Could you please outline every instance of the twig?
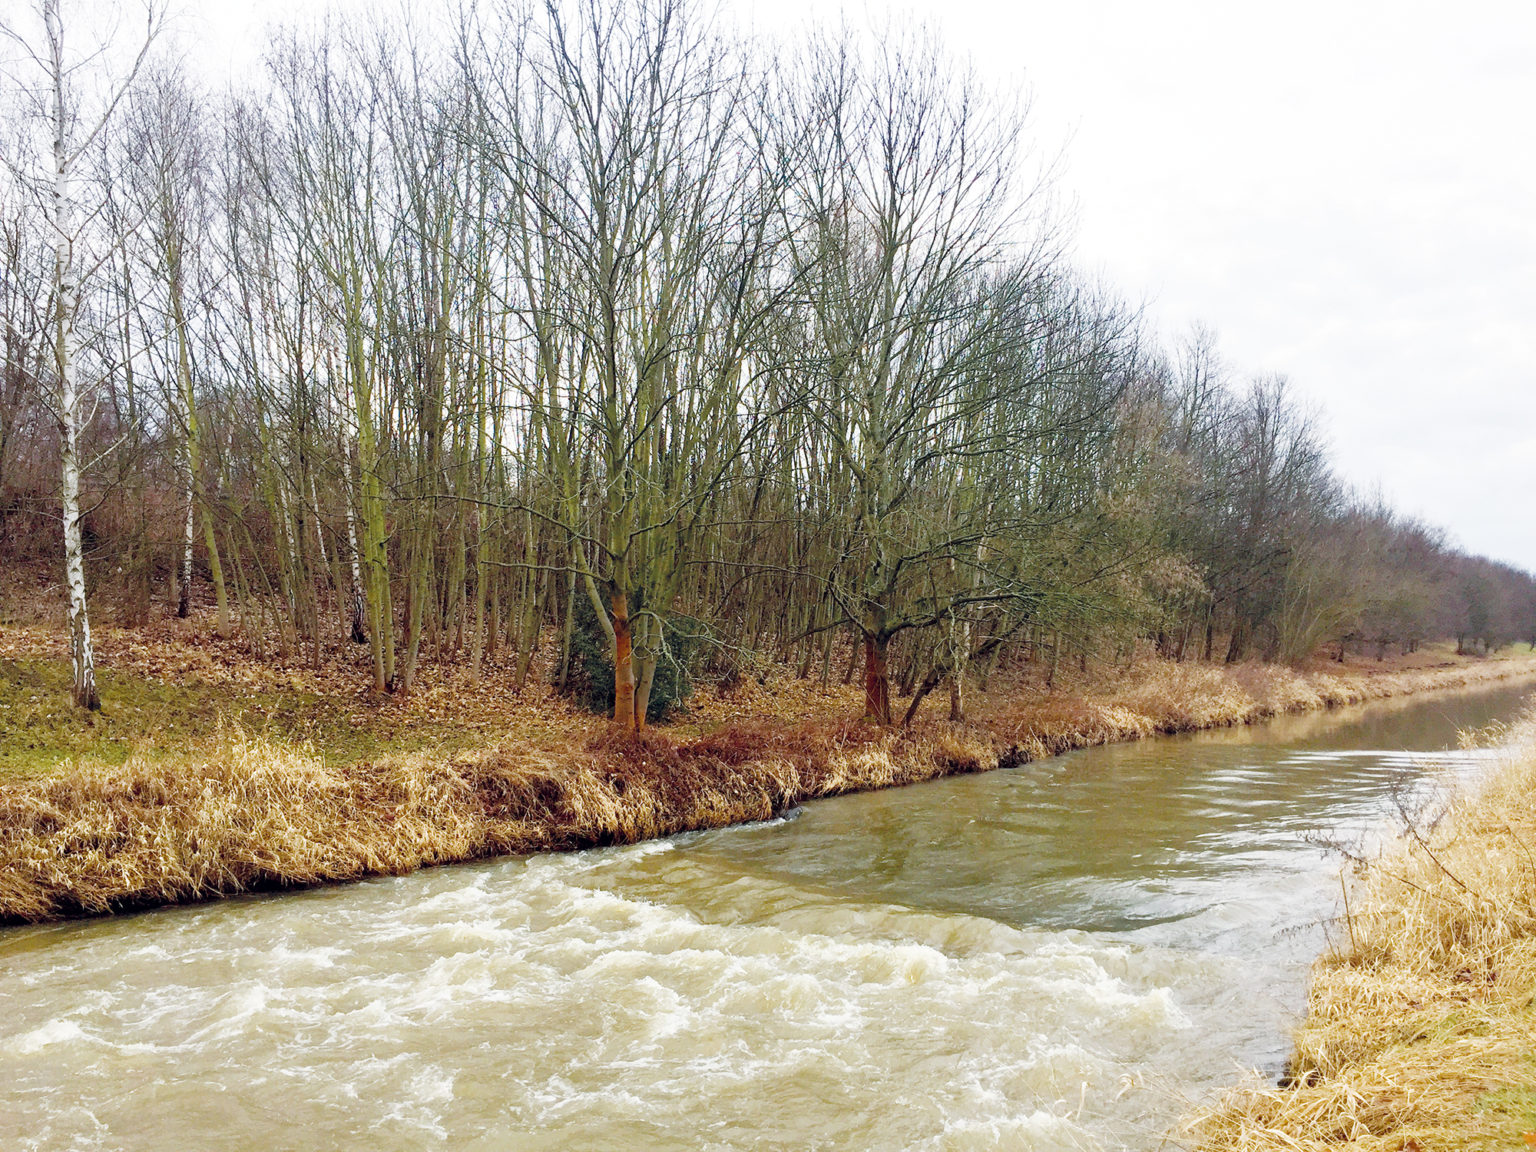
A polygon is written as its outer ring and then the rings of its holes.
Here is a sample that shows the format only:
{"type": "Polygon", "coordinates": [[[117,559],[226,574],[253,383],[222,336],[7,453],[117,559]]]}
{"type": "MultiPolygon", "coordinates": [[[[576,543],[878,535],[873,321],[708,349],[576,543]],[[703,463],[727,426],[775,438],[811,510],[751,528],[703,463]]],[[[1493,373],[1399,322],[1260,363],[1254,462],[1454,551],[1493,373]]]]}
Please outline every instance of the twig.
{"type": "Polygon", "coordinates": [[[1344,870],[1342,868],[1339,874],[1345,914],[1346,923],[1351,943],[1352,953],[1356,956],[1360,955],[1360,949],[1353,928],[1352,915],[1349,904],[1348,891],[1344,870]]]}

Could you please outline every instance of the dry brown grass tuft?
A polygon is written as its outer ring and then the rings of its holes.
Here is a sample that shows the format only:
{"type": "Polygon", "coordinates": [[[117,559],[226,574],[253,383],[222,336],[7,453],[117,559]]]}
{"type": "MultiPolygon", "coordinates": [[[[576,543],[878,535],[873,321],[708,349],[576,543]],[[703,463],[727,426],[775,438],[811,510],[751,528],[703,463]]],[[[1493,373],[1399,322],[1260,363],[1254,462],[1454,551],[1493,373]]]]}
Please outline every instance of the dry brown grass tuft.
{"type": "Polygon", "coordinates": [[[1314,968],[1308,1017],[1298,1036],[1287,1087],[1244,1086],[1192,1123],[1191,1133],[1211,1152],[1314,1149],[1425,1152],[1456,1149],[1512,1149],[1536,1144],[1536,758],[1536,718],[1531,718],[1503,770],[1476,796],[1460,802],[1433,828],[1412,827],[1403,845],[1371,866],[1351,898],[1343,942],[1314,968]]]}

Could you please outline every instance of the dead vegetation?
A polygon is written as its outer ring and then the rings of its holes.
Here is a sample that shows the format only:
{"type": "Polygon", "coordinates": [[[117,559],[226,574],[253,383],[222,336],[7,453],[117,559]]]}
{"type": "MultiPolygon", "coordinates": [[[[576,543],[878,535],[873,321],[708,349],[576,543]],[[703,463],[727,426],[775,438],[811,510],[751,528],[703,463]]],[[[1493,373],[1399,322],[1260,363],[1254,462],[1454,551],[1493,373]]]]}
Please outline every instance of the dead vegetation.
{"type": "Polygon", "coordinates": [[[414,753],[340,767],[327,765],[314,753],[230,733],[193,752],[170,758],[133,757],[121,765],[81,764],[67,772],[0,788],[0,922],[31,922],[407,872],[428,865],[501,855],[625,843],[774,816],[804,799],[997,767],[999,754],[982,737],[946,728],[903,733],[859,724],[827,728],[762,723],[682,744],[656,732],[635,738],[602,736],[562,753],[515,743],[449,760],[414,753]]]}
{"type": "MultiPolygon", "coordinates": [[[[769,817],[807,799],[1019,764],[1075,748],[1208,727],[1251,723],[1274,715],[1534,673],[1531,660],[1471,661],[1383,672],[1302,672],[1256,665],[1225,667],[1146,660],[1095,680],[1068,681],[1049,692],[1022,667],[977,702],[969,725],[921,721],[909,729],[884,729],[854,720],[858,689],[795,679],[786,672],[697,694],[683,723],[638,737],[615,737],[599,720],[576,713],[536,677],[518,692],[494,666],[475,687],[429,672],[420,691],[401,700],[325,691],[322,679],[241,667],[232,652],[209,662],[219,680],[211,696],[243,701],[238,686],[253,679],[263,692],[280,692],[273,675],[293,676],[306,702],[325,701],[338,715],[299,740],[270,724],[250,730],[251,702],[197,711],[193,730],[146,731],[111,756],[77,752],[45,772],[12,771],[0,788],[0,922],[29,922],[348,880],[497,855],[617,844],[769,817]]],[[[174,634],[148,639],[118,639],[126,675],[165,685],[201,657],[180,652],[174,634]]],[[[16,733],[47,743],[26,715],[17,712],[16,733]]],[[[7,646],[17,657],[37,656],[14,631],[7,646]]],[[[33,708],[17,695],[5,708],[33,708]]]]}
{"type": "Polygon", "coordinates": [[[1192,1124],[1191,1133],[1206,1152],[1442,1152],[1465,1149],[1512,1149],[1536,1145],[1536,793],[1536,717],[1528,717],[1503,769],[1479,794],[1455,803],[1437,819],[1416,818],[1399,847],[1370,865],[1352,893],[1336,947],[1317,962],[1307,1013],[1283,1087],[1248,1085],[1235,1090],[1192,1124]]]}

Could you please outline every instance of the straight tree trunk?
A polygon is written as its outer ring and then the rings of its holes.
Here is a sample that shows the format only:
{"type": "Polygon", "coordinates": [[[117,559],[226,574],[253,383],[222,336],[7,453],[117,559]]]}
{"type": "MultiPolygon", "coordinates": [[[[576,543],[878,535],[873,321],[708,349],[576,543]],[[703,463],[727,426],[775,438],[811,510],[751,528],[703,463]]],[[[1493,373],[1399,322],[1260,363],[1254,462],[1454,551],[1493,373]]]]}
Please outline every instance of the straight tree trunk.
{"type": "Polygon", "coordinates": [[[79,286],[73,251],[77,228],[72,184],[74,160],[67,149],[73,134],[73,110],[67,104],[65,88],[67,74],[58,0],[45,0],[43,14],[50,55],[52,87],[53,177],[49,214],[54,238],[55,340],[55,364],[58,380],[58,424],[61,465],[61,509],[72,672],[72,699],[77,706],[92,711],[100,710],[100,700],[96,682],[84,570],[80,504],[80,465],[78,440],[82,400],[77,375],[76,352],[78,337],[75,325],[79,286]]]}
{"type": "Polygon", "coordinates": [[[628,612],[627,596],[623,591],[615,590],[611,596],[612,625],[614,635],[613,658],[615,689],[613,721],[622,731],[636,732],[635,703],[636,698],[631,627],[628,612]]]}
{"type": "Polygon", "coordinates": [[[572,638],[573,634],[577,574],[573,565],[568,572],[567,587],[565,599],[561,649],[561,656],[558,685],[561,692],[565,692],[568,686],[572,638]]]}
{"type": "Polygon", "coordinates": [[[641,642],[636,648],[633,660],[635,671],[634,725],[636,731],[645,730],[650,696],[653,687],[661,638],[661,625],[654,615],[647,614],[642,617],[639,625],[641,642]]]}
{"type": "Polygon", "coordinates": [[[190,442],[183,457],[183,484],[186,509],[183,525],[182,542],[178,568],[178,596],[177,617],[183,619],[189,618],[190,613],[195,509],[194,474],[191,458],[190,442]]]}
{"type": "Polygon", "coordinates": [[[478,683],[480,676],[485,644],[485,629],[488,601],[489,566],[488,561],[489,545],[482,514],[477,508],[471,515],[475,532],[475,588],[473,630],[471,645],[471,683],[478,683]]]}
{"type": "Polygon", "coordinates": [[[366,626],[366,607],[358,541],[357,522],[354,506],[354,494],[350,480],[350,470],[344,462],[343,470],[350,567],[349,615],[349,637],[351,642],[359,644],[368,642],[366,626]]]}

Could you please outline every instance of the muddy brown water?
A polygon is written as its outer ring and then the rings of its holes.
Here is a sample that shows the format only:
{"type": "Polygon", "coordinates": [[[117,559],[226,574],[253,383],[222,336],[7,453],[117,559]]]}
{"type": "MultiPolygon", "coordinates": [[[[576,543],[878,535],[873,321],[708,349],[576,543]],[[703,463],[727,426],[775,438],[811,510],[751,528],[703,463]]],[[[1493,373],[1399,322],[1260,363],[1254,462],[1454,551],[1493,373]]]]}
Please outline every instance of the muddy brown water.
{"type": "Polygon", "coordinates": [[[1378,838],[1433,779],[1476,772],[1487,754],[1448,752],[1458,730],[1513,716],[1526,686],[1403,700],[1239,730],[1088,750],[1014,770],[814,803],[790,819],[624,848],[441,869],[396,879],[100,921],[0,931],[0,1149],[183,1150],[1078,1149],[1159,1148],[1186,1107],[1247,1068],[1278,1072],[1304,996],[1304,978],[1338,904],[1340,860],[1318,841],[1378,838]]]}

